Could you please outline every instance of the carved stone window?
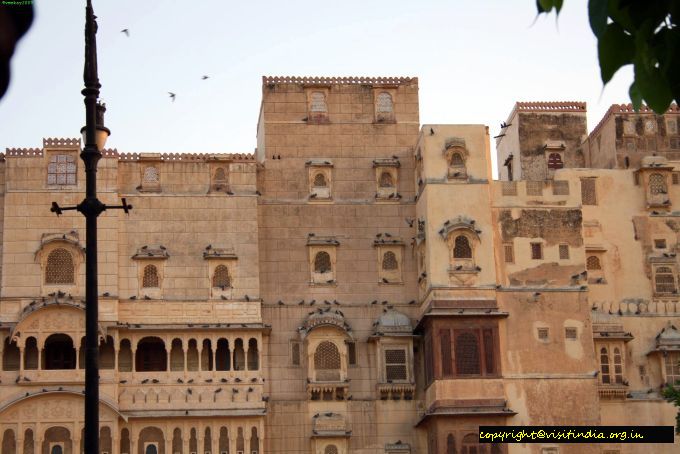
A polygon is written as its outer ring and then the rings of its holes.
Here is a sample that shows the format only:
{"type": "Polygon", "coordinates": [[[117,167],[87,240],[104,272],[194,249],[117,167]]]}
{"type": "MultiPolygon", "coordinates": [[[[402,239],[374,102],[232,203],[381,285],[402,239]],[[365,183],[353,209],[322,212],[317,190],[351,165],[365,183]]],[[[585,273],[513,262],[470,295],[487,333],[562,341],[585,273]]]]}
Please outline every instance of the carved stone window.
{"type": "Polygon", "coordinates": [[[324,454],[338,454],[338,450],[336,446],[331,444],[332,445],[327,445],[324,450],[324,454]]]}
{"type": "Polygon", "coordinates": [[[308,113],[307,122],[310,123],[328,123],[328,105],[327,101],[328,95],[328,89],[322,88],[314,89],[307,90],[308,113]]]}
{"type": "Polygon", "coordinates": [[[600,350],[600,364],[601,380],[603,384],[611,384],[611,377],[609,361],[609,353],[607,347],[602,347],[600,350]]]}
{"type": "Polygon", "coordinates": [[[472,249],[468,237],[464,235],[460,235],[455,238],[454,243],[453,258],[459,258],[472,259],[472,249]]]}
{"type": "Polygon", "coordinates": [[[142,192],[156,192],[160,191],[160,172],[159,168],[155,162],[154,165],[147,165],[142,168],[142,177],[141,186],[137,188],[142,192]]]}
{"type": "Polygon", "coordinates": [[[300,366],[301,350],[301,346],[300,342],[296,341],[292,341],[290,345],[291,345],[291,364],[294,366],[300,366]]]}
{"type": "Polygon", "coordinates": [[[216,266],[212,277],[212,287],[224,289],[230,287],[231,287],[231,278],[227,266],[221,264],[216,266]]]}
{"type": "Polygon", "coordinates": [[[548,341],[549,339],[549,328],[543,327],[539,328],[537,328],[537,336],[539,340],[544,341],[548,341]]]}
{"type": "Polygon", "coordinates": [[[465,139],[456,137],[451,137],[446,140],[445,147],[443,151],[448,166],[447,173],[447,179],[459,179],[463,180],[467,179],[466,161],[468,156],[465,139]]]}
{"type": "Polygon", "coordinates": [[[407,353],[406,349],[386,349],[384,351],[385,377],[388,382],[393,381],[408,381],[408,374],[407,353]]]}
{"type": "Polygon", "coordinates": [[[395,158],[382,158],[373,160],[373,167],[375,168],[376,176],[376,199],[380,201],[391,201],[398,202],[401,197],[397,192],[398,170],[400,166],[399,160],[395,158]]]}
{"type": "Polygon", "coordinates": [[[312,160],[307,162],[306,165],[308,167],[309,183],[309,201],[327,201],[332,198],[332,164],[328,161],[316,161],[312,160]]]}
{"type": "Polygon", "coordinates": [[[388,251],[383,255],[382,266],[382,270],[394,270],[398,269],[398,264],[396,256],[393,251],[388,251]]]}
{"type": "Polygon", "coordinates": [[[394,121],[394,108],[393,95],[386,91],[380,91],[376,93],[375,102],[375,108],[376,122],[394,121]]]}
{"type": "Polygon", "coordinates": [[[52,185],[76,185],[76,174],[77,168],[76,161],[76,157],[72,155],[52,155],[48,165],[47,180],[47,184],[52,185]]]}
{"type": "Polygon", "coordinates": [[[602,270],[602,269],[599,257],[592,255],[587,257],[586,264],[586,269],[589,270],[602,270]]]}
{"type": "Polygon", "coordinates": [[[328,187],[325,175],[322,173],[317,173],[314,178],[313,185],[313,187],[318,188],[324,188],[328,187]]]}
{"type": "Polygon", "coordinates": [[[338,381],[340,378],[341,360],[340,353],[336,345],[330,341],[322,341],[317,347],[314,354],[314,365],[317,381],[338,381]]]}
{"type": "Polygon", "coordinates": [[[560,244],[559,247],[559,259],[562,260],[568,260],[570,257],[569,249],[569,245],[567,244],[560,244]]]}
{"type": "Polygon", "coordinates": [[[337,240],[331,237],[309,237],[308,241],[309,253],[310,279],[310,283],[316,285],[332,285],[336,283],[336,248],[339,243],[337,240]]]}
{"type": "Polygon", "coordinates": [[[58,248],[50,252],[47,259],[45,274],[45,283],[49,285],[62,284],[73,285],[75,282],[75,269],[73,257],[70,252],[63,248],[58,248]]]}
{"type": "Polygon", "coordinates": [[[158,183],[159,181],[159,173],[157,168],[153,166],[149,166],[151,167],[147,167],[144,171],[143,183],[152,184],[158,183]]]}
{"type": "Polygon", "coordinates": [[[542,196],[543,194],[543,181],[526,181],[526,192],[527,196],[542,196]]]}
{"type": "Polygon", "coordinates": [[[673,294],[677,292],[676,283],[674,273],[672,268],[667,266],[660,266],[655,269],[654,284],[655,282],[655,292],[662,294],[673,294]]]}
{"type": "Polygon", "coordinates": [[[542,243],[531,243],[531,258],[534,260],[542,260],[543,258],[543,247],[542,243]]]}
{"type": "Polygon", "coordinates": [[[502,187],[502,195],[505,196],[516,196],[517,194],[517,183],[513,181],[503,181],[502,183],[501,181],[502,187]]]}
{"type": "Polygon", "coordinates": [[[351,366],[355,366],[357,364],[356,343],[357,342],[351,341],[346,341],[347,349],[348,360],[348,364],[351,366]]]}
{"type": "Polygon", "coordinates": [[[596,182],[595,178],[581,178],[581,187],[582,205],[597,205],[596,186],[596,182]]]}
{"type": "Polygon", "coordinates": [[[575,327],[566,327],[565,330],[565,338],[568,340],[575,340],[577,339],[578,329],[575,327]]]}
{"type": "Polygon", "coordinates": [[[465,163],[461,155],[462,154],[455,152],[457,153],[452,153],[450,161],[450,166],[455,167],[461,167],[465,166],[465,163]]]}
{"type": "Polygon", "coordinates": [[[150,264],[145,266],[143,272],[143,277],[142,288],[154,288],[159,287],[159,279],[158,270],[155,265],[150,264]]]}
{"type": "Polygon", "coordinates": [[[667,194],[667,189],[666,180],[664,176],[658,173],[652,173],[649,178],[649,188],[650,194],[654,195],[659,194],[667,194]]]}

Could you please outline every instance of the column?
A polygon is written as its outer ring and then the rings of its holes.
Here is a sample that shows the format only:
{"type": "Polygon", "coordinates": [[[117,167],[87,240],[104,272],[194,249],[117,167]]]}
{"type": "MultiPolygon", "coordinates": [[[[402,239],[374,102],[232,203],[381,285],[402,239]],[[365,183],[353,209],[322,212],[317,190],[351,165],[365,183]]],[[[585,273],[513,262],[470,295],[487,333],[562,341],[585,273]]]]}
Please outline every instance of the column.
{"type": "Polygon", "coordinates": [[[182,435],[182,454],[189,454],[189,448],[190,430],[188,431],[184,431],[182,435]]]}
{"type": "Polygon", "coordinates": [[[81,438],[81,429],[76,427],[75,428],[75,423],[74,425],[71,438],[72,442],[72,452],[81,454],[80,442],[81,438]]]}
{"type": "Polygon", "coordinates": [[[20,357],[20,362],[19,375],[22,376],[23,376],[24,370],[24,347],[20,346],[19,345],[20,357]]]}
{"type": "MultiPolygon", "coordinates": [[[[198,425],[200,426],[196,428],[197,450],[197,454],[203,454],[204,450],[203,451],[204,445],[203,447],[204,431],[204,427],[201,426],[203,425],[198,425]]],[[[200,360],[199,363],[200,365],[200,360]]]]}
{"type": "MultiPolygon", "coordinates": [[[[111,430],[111,437],[112,441],[111,450],[112,452],[109,454],[119,454],[120,452],[120,438],[119,440],[120,432],[120,428],[116,428],[114,432],[114,429],[111,430]]],[[[36,454],[38,453],[33,453],[36,454]]]]}
{"type": "MultiPolygon", "coordinates": [[[[20,428],[16,441],[16,454],[23,454],[24,452],[24,443],[23,432],[20,428]],[[18,436],[21,435],[20,439],[18,436]]],[[[34,451],[35,453],[35,448],[34,451]]]]}
{"type": "Polygon", "coordinates": [[[252,454],[250,450],[251,432],[251,426],[245,426],[244,429],[244,454],[252,454]]]}
{"type": "Polygon", "coordinates": [[[248,342],[247,344],[245,338],[244,340],[244,346],[243,344],[244,352],[244,370],[249,371],[249,363],[248,358],[249,346],[248,342]]]}
{"type": "Polygon", "coordinates": [[[171,439],[166,438],[165,441],[165,454],[174,454],[173,447],[173,439],[174,437],[169,438],[171,439]]]}
{"type": "Polygon", "coordinates": [[[197,343],[198,359],[198,371],[201,372],[203,371],[202,358],[203,345],[202,340],[199,345],[199,339],[197,339],[196,345],[197,343]]]}
{"type": "Polygon", "coordinates": [[[213,425],[211,428],[211,454],[220,454],[219,451],[219,425],[216,429],[213,425]]]}

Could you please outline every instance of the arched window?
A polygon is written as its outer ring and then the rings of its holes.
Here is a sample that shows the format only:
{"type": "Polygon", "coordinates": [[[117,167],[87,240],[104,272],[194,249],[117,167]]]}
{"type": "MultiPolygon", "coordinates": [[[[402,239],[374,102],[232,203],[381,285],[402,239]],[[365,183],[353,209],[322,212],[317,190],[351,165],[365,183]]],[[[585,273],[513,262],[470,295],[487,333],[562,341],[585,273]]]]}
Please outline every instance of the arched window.
{"type": "Polygon", "coordinates": [[[158,451],[156,445],[152,444],[148,444],[145,450],[145,454],[158,454],[158,451]]]}
{"type": "Polygon", "coordinates": [[[389,172],[382,172],[381,177],[380,175],[379,186],[382,188],[390,188],[394,187],[394,184],[392,176],[389,172]]]}
{"type": "Polygon", "coordinates": [[[238,427],[237,432],[236,447],[236,451],[239,452],[244,452],[245,450],[245,443],[244,439],[243,428],[242,427],[238,427]]]}
{"type": "Polygon", "coordinates": [[[586,269],[589,270],[602,270],[601,265],[599,257],[595,256],[588,256],[586,263],[586,269]]]}
{"type": "Polygon", "coordinates": [[[184,370],[184,353],[182,347],[182,340],[178,338],[174,338],[171,343],[170,360],[170,365],[171,371],[178,371],[180,372],[184,370]]]}
{"type": "Polygon", "coordinates": [[[480,454],[486,450],[481,451],[479,443],[479,436],[476,434],[468,434],[463,437],[462,444],[462,454],[480,454]]]}
{"type": "Polygon", "coordinates": [[[340,354],[338,348],[333,342],[327,341],[323,341],[318,346],[314,355],[314,363],[316,369],[325,370],[331,370],[340,369],[340,354]]]}
{"type": "Polygon", "coordinates": [[[229,371],[231,368],[231,355],[228,340],[224,338],[220,338],[217,343],[216,358],[216,370],[221,371],[229,371]]]}
{"type": "Polygon", "coordinates": [[[398,270],[398,264],[397,259],[395,253],[391,251],[387,251],[383,256],[382,265],[382,270],[398,270]]]}
{"type": "Polygon", "coordinates": [[[311,103],[310,108],[311,112],[316,113],[326,113],[327,109],[326,98],[324,92],[316,91],[311,94],[311,103]]]}
{"type": "Polygon", "coordinates": [[[447,437],[446,448],[446,454],[457,454],[457,452],[455,442],[455,438],[453,434],[449,434],[447,437]]]}
{"type": "Polygon", "coordinates": [[[73,344],[73,340],[68,336],[64,334],[52,334],[45,340],[44,355],[44,369],[49,370],[75,369],[76,363],[76,352],[73,344]]]}
{"type": "Polygon", "coordinates": [[[259,439],[257,429],[256,427],[252,427],[251,430],[250,448],[251,454],[258,454],[259,452],[259,439]]]}
{"type": "Polygon", "coordinates": [[[221,288],[223,289],[231,287],[231,280],[228,269],[225,265],[219,265],[215,268],[212,280],[212,286],[217,288],[221,288]]]}
{"type": "Polygon", "coordinates": [[[548,168],[556,170],[557,169],[561,169],[564,167],[561,155],[558,153],[550,153],[548,157],[548,168]]]}
{"type": "Polygon", "coordinates": [[[159,173],[156,167],[150,166],[145,169],[143,179],[143,183],[151,184],[158,183],[159,181],[159,173]]]}
{"type": "Polygon", "coordinates": [[[235,371],[242,371],[246,369],[246,362],[245,353],[243,345],[243,340],[239,338],[235,340],[234,353],[233,352],[234,357],[233,362],[235,371]]]}
{"type": "Polygon", "coordinates": [[[463,332],[456,335],[455,340],[455,355],[456,371],[457,375],[481,375],[481,370],[480,357],[479,340],[475,333],[469,332],[463,332]]]}
{"type": "Polygon", "coordinates": [[[38,369],[38,355],[37,342],[35,337],[29,337],[26,341],[24,349],[24,369],[28,370],[31,369],[38,369]]]}
{"type": "Polygon", "coordinates": [[[469,240],[465,235],[460,235],[455,238],[454,243],[453,258],[465,258],[467,259],[472,258],[472,251],[469,240]]]}
{"type": "Polygon", "coordinates": [[[20,351],[16,343],[17,342],[10,342],[10,338],[6,336],[4,343],[4,347],[2,355],[2,371],[15,371],[20,369],[20,351]]]}
{"type": "Polygon", "coordinates": [[[670,267],[657,267],[655,274],[655,288],[657,293],[675,293],[676,291],[675,279],[673,271],[670,267]]]}
{"type": "Polygon", "coordinates": [[[324,251],[320,251],[315,255],[314,264],[314,271],[318,273],[323,273],[330,272],[332,268],[331,267],[331,259],[329,254],[324,251]]]}
{"type": "Polygon", "coordinates": [[[122,339],[120,342],[120,348],[118,354],[118,367],[120,372],[132,372],[132,354],[131,345],[129,339],[122,339]]]}
{"type": "Polygon", "coordinates": [[[464,167],[465,163],[460,153],[452,153],[450,161],[450,165],[453,167],[464,167]]]}
{"type": "Polygon", "coordinates": [[[623,384],[623,368],[622,357],[621,352],[619,348],[614,348],[614,353],[613,357],[614,361],[614,380],[616,384],[623,384]]]}
{"type": "Polygon", "coordinates": [[[216,184],[222,184],[226,183],[226,173],[224,169],[225,168],[220,167],[215,170],[214,179],[216,184]]]}
{"type": "Polygon", "coordinates": [[[314,178],[313,185],[315,187],[327,187],[327,183],[325,175],[322,173],[317,173],[314,178]]]}
{"type": "Polygon", "coordinates": [[[198,371],[199,367],[199,357],[197,345],[197,341],[194,339],[190,339],[188,343],[188,349],[186,354],[187,368],[188,371],[198,371]]]}
{"type": "Polygon", "coordinates": [[[327,445],[324,450],[324,454],[338,454],[338,450],[336,446],[332,444],[328,445],[327,445]]]}
{"type": "Polygon", "coordinates": [[[115,361],[115,354],[114,341],[111,336],[107,336],[104,342],[101,342],[99,346],[99,363],[100,369],[114,369],[115,361]]]}
{"type": "Polygon", "coordinates": [[[658,173],[650,174],[649,181],[649,186],[651,195],[660,194],[666,194],[667,190],[666,181],[664,176],[658,173]]]}
{"type": "Polygon", "coordinates": [[[53,155],[50,159],[48,166],[47,181],[48,184],[66,185],[76,185],[76,161],[75,156],[69,155],[53,155]]]}
{"type": "Polygon", "coordinates": [[[73,258],[70,252],[63,248],[57,248],[50,252],[47,259],[45,274],[45,284],[74,284],[74,263],[73,258]]]}
{"type": "Polygon", "coordinates": [[[142,288],[155,288],[159,287],[159,281],[158,270],[155,265],[145,265],[143,272],[143,277],[142,288]]]}
{"type": "Polygon", "coordinates": [[[381,92],[377,98],[377,113],[393,113],[393,101],[392,97],[389,93],[385,92],[381,92]]]}
{"type": "Polygon", "coordinates": [[[610,370],[609,361],[609,356],[607,348],[603,347],[600,350],[600,359],[601,375],[601,379],[603,384],[610,384],[611,382],[610,370]]]}
{"type": "Polygon", "coordinates": [[[248,345],[248,355],[247,353],[248,370],[259,370],[259,354],[257,340],[254,338],[250,338],[248,345]]]}
{"type": "Polygon", "coordinates": [[[53,454],[63,454],[63,449],[61,445],[54,445],[51,450],[50,453],[53,454]]]}
{"type": "Polygon", "coordinates": [[[138,342],[135,354],[135,370],[139,372],[162,371],[167,371],[167,353],[163,340],[157,337],[147,337],[142,339],[138,342]]]}

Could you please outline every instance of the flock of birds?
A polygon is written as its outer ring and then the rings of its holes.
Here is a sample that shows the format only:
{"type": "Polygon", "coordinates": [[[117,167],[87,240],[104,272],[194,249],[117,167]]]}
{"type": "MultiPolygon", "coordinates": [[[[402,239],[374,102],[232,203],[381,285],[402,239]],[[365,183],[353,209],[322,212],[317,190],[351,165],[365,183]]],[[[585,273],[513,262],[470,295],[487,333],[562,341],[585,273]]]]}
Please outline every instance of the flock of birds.
{"type": "MultiPolygon", "coordinates": [[[[171,101],[174,102],[176,98],[176,94],[173,92],[167,92],[171,101]]],[[[126,28],[119,31],[124,34],[125,34],[125,36],[129,38],[130,36],[130,32],[128,28],[126,28]]],[[[202,75],[200,80],[206,80],[210,78],[210,76],[206,75],[202,75]]]]}

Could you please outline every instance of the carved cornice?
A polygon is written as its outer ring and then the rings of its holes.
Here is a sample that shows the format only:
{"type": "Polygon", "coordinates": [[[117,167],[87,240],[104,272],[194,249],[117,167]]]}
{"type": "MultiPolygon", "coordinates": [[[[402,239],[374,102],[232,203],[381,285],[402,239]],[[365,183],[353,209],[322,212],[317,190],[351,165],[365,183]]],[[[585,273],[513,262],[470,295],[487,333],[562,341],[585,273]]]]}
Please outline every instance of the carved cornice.
{"type": "Polygon", "coordinates": [[[317,77],[303,76],[299,77],[293,76],[263,76],[262,81],[263,85],[276,84],[301,84],[324,85],[333,85],[348,84],[352,85],[377,84],[398,85],[418,82],[417,77],[368,77],[364,76],[356,77],[317,77]]]}

